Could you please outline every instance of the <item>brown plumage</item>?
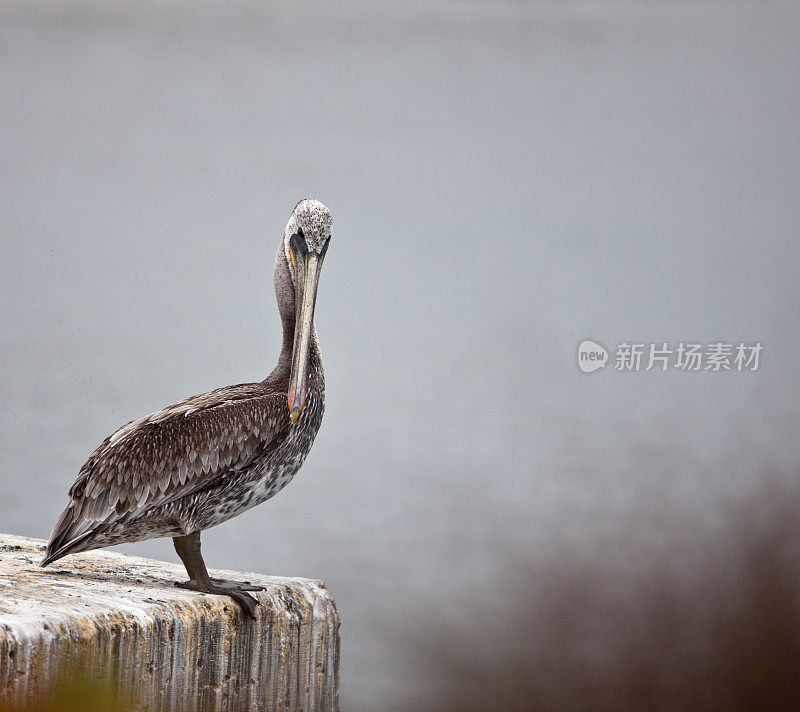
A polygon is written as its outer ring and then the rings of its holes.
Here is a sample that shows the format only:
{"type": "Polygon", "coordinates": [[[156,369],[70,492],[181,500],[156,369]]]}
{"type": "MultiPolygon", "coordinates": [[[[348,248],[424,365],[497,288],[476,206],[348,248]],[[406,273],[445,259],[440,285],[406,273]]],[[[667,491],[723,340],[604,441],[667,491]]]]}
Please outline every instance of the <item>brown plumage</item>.
{"type": "Polygon", "coordinates": [[[183,585],[191,589],[231,595],[253,616],[256,601],[246,591],[253,587],[235,582],[224,582],[209,578],[200,554],[199,532],[220,523],[270,498],[286,485],[301,466],[320,426],[324,407],[324,376],[313,319],[319,270],[330,238],[330,213],[319,201],[305,200],[298,203],[287,224],[275,262],[274,281],[283,328],[283,344],[277,366],[264,381],[230,386],[188,398],[123,426],[103,441],[87,460],[69,491],[69,500],[52,533],[42,565],[46,565],[70,553],[162,536],[171,536],[192,580],[183,585]]]}

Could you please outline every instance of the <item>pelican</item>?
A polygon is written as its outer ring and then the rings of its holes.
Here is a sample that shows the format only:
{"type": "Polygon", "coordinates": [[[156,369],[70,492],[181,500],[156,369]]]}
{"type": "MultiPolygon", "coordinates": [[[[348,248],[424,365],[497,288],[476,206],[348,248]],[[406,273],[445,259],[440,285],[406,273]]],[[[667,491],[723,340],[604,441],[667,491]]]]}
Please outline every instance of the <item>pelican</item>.
{"type": "Polygon", "coordinates": [[[200,533],[269,499],[289,483],[302,465],[320,428],[324,407],[324,375],[313,317],[321,268],[331,236],[332,213],[318,200],[304,199],[296,205],[284,230],[274,265],[274,285],[284,336],[277,364],[264,381],[224,387],[186,399],[124,425],[102,442],[82,467],[69,492],[69,501],[54,527],[41,566],[45,566],[69,554],[123,543],[170,536],[190,578],[175,585],[195,591],[231,596],[251,619],[255,617],[257,600],[247,592],[260,589],[248,583],[209,577],[201,552],[200,533]]]}

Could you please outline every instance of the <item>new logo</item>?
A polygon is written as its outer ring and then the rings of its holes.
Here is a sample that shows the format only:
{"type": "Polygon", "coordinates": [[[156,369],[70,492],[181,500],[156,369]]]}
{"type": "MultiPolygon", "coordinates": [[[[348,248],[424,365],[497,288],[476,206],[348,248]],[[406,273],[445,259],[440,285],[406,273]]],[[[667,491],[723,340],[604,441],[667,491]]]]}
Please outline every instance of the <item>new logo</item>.
{"type": "Polygon", "coordinates": [[[608,352],[602,345],[590,340],[584,340],[579,344],[578,351],[578,365],[581,371],[585,373],[590,373],[605,367],[608,359],[608,352]]]}

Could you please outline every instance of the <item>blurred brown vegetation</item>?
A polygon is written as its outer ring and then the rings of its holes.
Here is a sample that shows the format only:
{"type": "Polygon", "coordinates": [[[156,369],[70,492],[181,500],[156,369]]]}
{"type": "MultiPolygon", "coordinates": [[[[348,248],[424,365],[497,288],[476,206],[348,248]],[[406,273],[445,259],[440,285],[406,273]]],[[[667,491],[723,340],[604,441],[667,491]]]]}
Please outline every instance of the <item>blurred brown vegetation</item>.
{"type": "Polygon", "coordinates": [[[94,680],[79,671],[73,671],[72,674],[63,676],[55,685],[52,690],[41,691],[39,698],[22,705],[17,705],[0,702],[0,712],[121,712],[134,709],[136,705],[121,705],[110,683],[94,680]]]}
{"type": "Polygon", "coordinates": [[[505,563],[496,576],[499,591],[468,603],[451,625],[429,627],[415,645],[426,667],[435,674],[440,700],[435,708],[444,712],[523,711],[695,712],[800,711],[800,487],[784,483],[770,485],[749,500],[708,515],[718,522],[703,529],[673,521],[672,530],[656,531],[647,546],[628,533],[601,537],[589,547],[564,547],[543,565],[518,560],[505,563]]]}
{"type": "MultiPolygon", "coordinates": [[[[456,604],[449,622],[423,620],[424,628],[408,641],[410,654],[425,667],[419,674],[437,681],[424,708],[450,712],[678,712],[800,712],[800,485],[780,479],[744,501],[713,511],[702,524],[643,510],[637,520],[616,526],[615,533],[599,533],[592,543],[553,545],[547,559],[534,561],[523,555],[503,558],[490,580],[494,586],[456,604]]],[[[121,712],[148,708],[129,699],[115,699],[112,684],[103,685],[72,673],[40,702],[20,707],[0,705],[0,712],[121,712]]]]}

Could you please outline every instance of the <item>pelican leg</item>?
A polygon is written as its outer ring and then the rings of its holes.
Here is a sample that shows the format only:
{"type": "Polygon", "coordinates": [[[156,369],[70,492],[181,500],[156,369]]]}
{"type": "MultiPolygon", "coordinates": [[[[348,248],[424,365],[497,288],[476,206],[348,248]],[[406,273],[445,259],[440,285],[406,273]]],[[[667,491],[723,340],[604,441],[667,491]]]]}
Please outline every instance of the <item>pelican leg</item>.
{"type": "Polygon", "coordinates": [[[245,591],[252,590],[259,590],[261,588],[222,579],[212,579],[209,575],[201,553],[200,542],[200,531],[188,535],[173,537],[173,542],[176,550],[187,570],[190,580],[186,582],[176,582],[175,586],[199,592],[222,595],[228,595],[236,601],[250,618],[256,618],[256,607],[259,602],[245,591]]]}

